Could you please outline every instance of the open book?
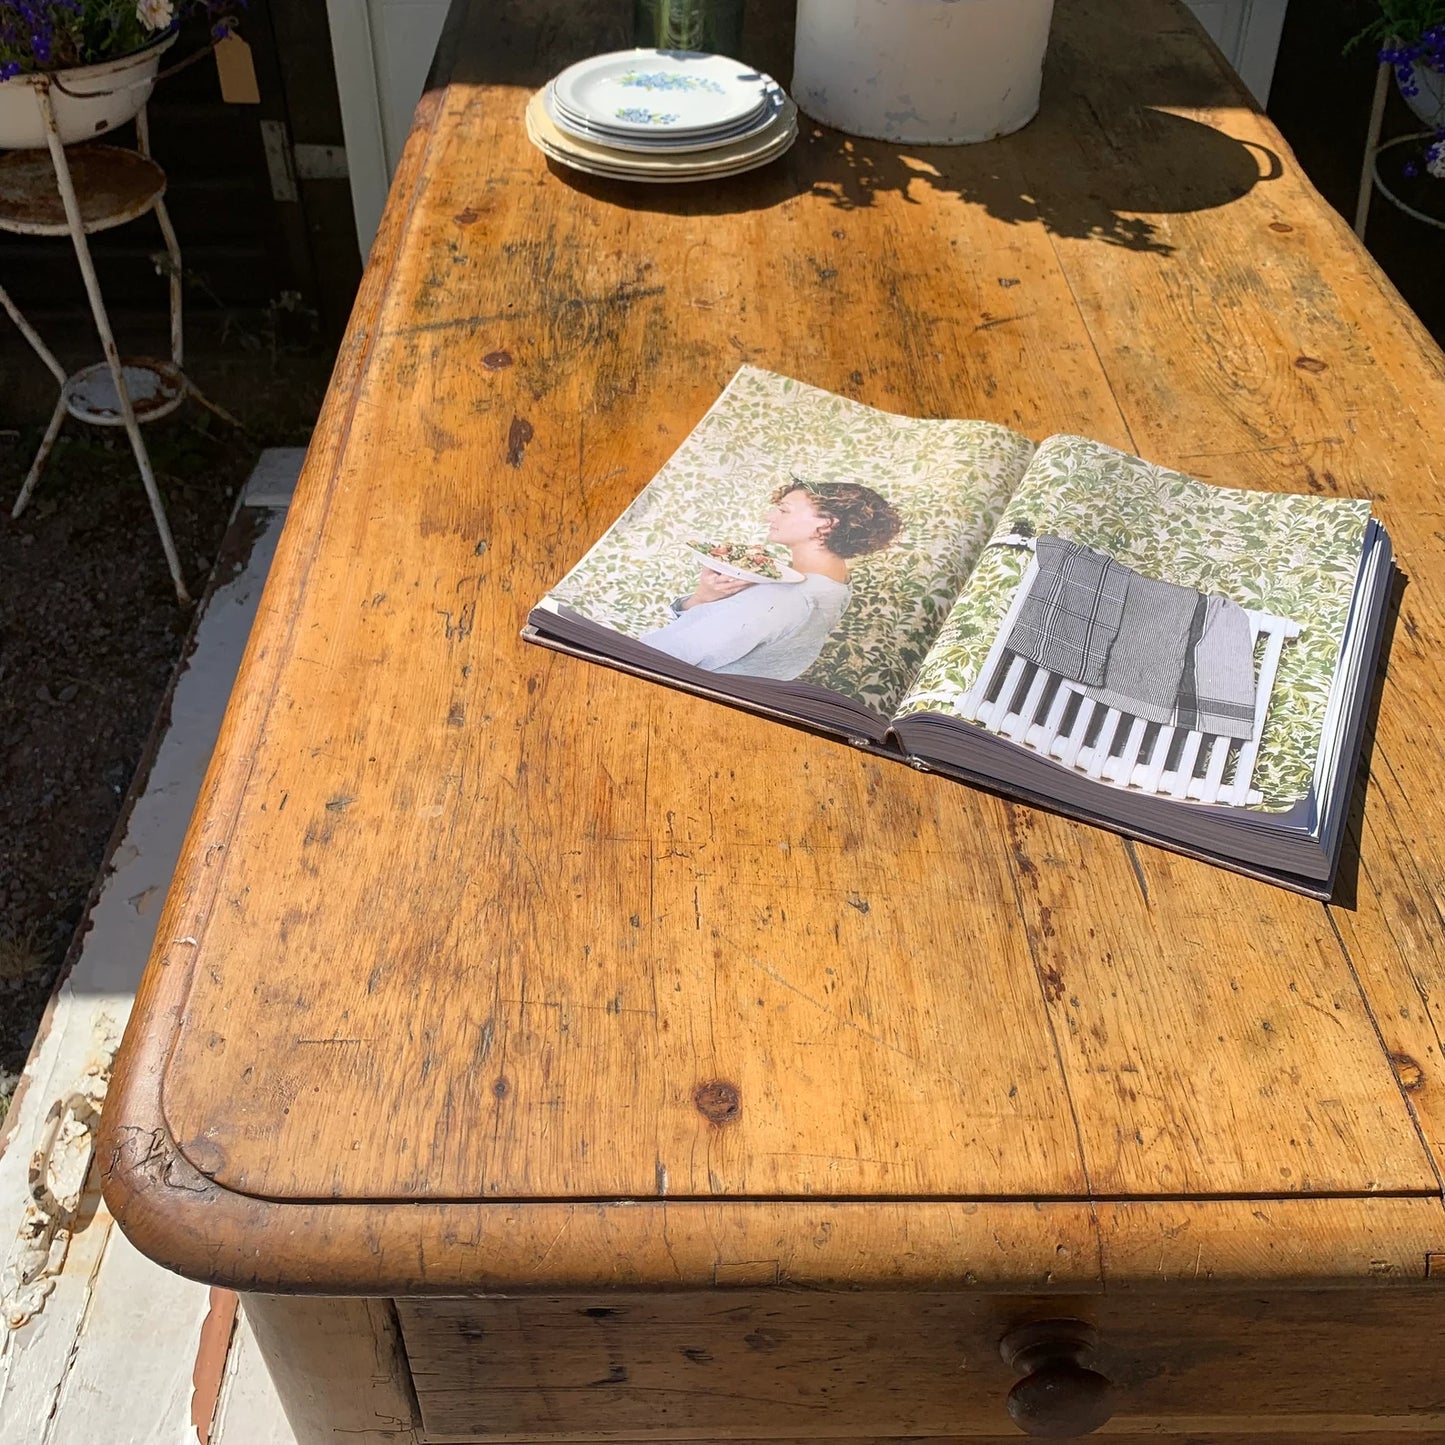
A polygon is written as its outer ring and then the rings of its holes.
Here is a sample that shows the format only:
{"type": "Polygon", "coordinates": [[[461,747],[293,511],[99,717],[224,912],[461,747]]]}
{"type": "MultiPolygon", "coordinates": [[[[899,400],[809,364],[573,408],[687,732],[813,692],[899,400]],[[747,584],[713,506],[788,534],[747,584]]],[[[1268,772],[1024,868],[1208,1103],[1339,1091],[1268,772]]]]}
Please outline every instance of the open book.
{"type": "Polygon", "coordinates": [[[526,638],[832,734],[912,763],[1315,895],[1330,894],[1394,572],[1389,541],[1364,501],[1216,488],[1080,437],[1054,436],[1038,445],[993,423],[900,418],[767,372],[744,367],[652,483],[530,614],[526,638]]]}

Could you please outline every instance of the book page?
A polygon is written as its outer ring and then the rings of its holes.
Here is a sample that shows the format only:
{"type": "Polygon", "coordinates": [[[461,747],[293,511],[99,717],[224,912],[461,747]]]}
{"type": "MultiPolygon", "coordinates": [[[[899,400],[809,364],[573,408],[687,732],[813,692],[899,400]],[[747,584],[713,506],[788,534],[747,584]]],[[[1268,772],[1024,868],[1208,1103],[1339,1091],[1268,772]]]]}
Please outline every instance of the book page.
{"type": "Polygon", "coordinates": [[[898,417],[771,373],[746,367],[630,508],[549,595],[551,601],[676,660],[722,676],[767,678],[819,687],[888,716],[904,694],[1035,450],[1029,440],[993,424],[898,417]]]}
{"type": "MultiPolygon", "coordinates": [[[[1055,436],[1042,444],[898,712],[900,717],[922,714],[968,717],[967,696],[1005,629],[1008,656],[1020,655],[1019,621],[1030,624],[1018,589],[1036,555],[1016,539],[1054,537],[1095,550],[1157,588],[1159,599],[1149,618],[1163,636],[1170,626],[1171,589],[1191,589],[1201,595],[1199,617],[1211,597],[1299,625],[1299,633],[1283,644],[1266,700],[1262,730],[1253,722],[1231,735],[1243,739],[1256,730],[1253,784],[1261,811],[1284,811],[1308,796],[1313,782],[1327,707],[1359,571],[1370,506],[1366,501],[1245,491],[1211,486],[1083,438],[1055,436]]],[[[1161,727],[1172,720],[1112,697],[1100,675],[1085,693],[1161,727]]],[[[1227,710],[1248,711],[1236,688],[1234,703],[1221,702],[1209,727],[1187,721],[1210,735],[1228,731],[1227,710]]],[[[1143,654],[1154,644],[1150,638],[1119,635],[1111,647],[1143,654]]],[[[1154,660],[1146,654],[1135,671],[1148,671],[1154,660]]],[[[1244,679],[1253,686],[1247,659],[1244,679]]]]}

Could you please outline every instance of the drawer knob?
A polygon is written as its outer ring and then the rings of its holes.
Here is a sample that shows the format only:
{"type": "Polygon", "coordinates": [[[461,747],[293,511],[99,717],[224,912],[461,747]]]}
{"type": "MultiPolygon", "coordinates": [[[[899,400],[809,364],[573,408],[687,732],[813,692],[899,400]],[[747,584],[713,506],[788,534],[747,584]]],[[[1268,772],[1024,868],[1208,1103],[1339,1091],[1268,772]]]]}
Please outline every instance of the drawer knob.
{"type": "Polygon", "coordinates": [[[1113,1387],[1107,1377],[1082,1365],[1081,1358],[1095,1347],[1096,1333],[1088,1324],[1075,1320],[1046,1320],[1025,1324],[1007,1333],[999,1347],[1006,1364],[1024,1376],[1009,1393],[1008,1408],[1011,1419],[1026,1435],[1042,1438],[1067,1439],[1089,1434],[1108,1422],[1113,1412],[1113,1387]]]}

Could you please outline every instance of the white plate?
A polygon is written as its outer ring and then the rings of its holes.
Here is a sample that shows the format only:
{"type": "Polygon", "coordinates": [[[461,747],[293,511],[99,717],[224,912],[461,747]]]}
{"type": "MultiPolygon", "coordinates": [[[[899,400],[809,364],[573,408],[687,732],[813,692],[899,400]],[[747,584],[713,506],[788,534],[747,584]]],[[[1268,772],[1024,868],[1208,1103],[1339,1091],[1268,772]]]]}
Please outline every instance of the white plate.
{"type": "Polygon", "coordinates": [[[566,112],[595,127],[614,133],[639,134],[673,134],[712,131],[738,123],[755,114],[774,81],[744,64],[721,56],[699,53],[640,49],[597,56],[570,66],[554,79],[556,97],[566,112]]]}
{"type": "Polygon", "coordinates": [[[752,583],[769,584],[795,584],[804,581],[804,574],[781,563],[777,563],[781,575],[777,578],[768,578],[721,559],[706,555],[689,544],[688,551],[694,554],[704,567],[728,577],[752,583]]]}
{"type": "Polygon", "coordinates": [[[742,174],[770,163],[786,152],[796,138],[795,126],[784,143],[760,155],[711,170],[679,170],[654,171],[638,168],[621,168],[587,160],[560,150],[534,135],[532,139],[543,154],[563,165],[579,172],[608,179],[656,184],[678,184],[722,179],[742,174]]]}
{"type": "Polygon", "coordinates": [[[789,149],[797,137],[796,108],[789,100],[772,127],[756,136],[710,151],[694,154],[632,154],[568,135],[557,127],[543,104],[543,94],[539,91],[526,107],[525,122],[529,139],[550,158],[586,173],[620,179],[666,182],[682,182],[738,174],[776,159],[789,149]]]}
{"type": "Polygon", "coordinates": [[[712,132],[683,135],[641,135],[610,132],[579,119],[561,106],[550,84],[543,93],[543,105],[558,130],[575,138],[614,149],[643,154],[682,154],[715,149],[762,134],[784,114],[790,104],[781,89],[772,91],[756,114],[737,124],[712,132]]]}
{"type": "Polygon", "coordinates": [[[570,128],[580,129],[614,143],[622,142],[636,148],[661,148],[669,146],[694,146],[717,137],[734,135],[766,120],[777,109],[776,92],[770,92],[752,112],[738,121],[722,126],[693,130],[638,131],[599,124],[568,110],[557,98],[549,85],[549,108],[560,123],[570,128]]]}

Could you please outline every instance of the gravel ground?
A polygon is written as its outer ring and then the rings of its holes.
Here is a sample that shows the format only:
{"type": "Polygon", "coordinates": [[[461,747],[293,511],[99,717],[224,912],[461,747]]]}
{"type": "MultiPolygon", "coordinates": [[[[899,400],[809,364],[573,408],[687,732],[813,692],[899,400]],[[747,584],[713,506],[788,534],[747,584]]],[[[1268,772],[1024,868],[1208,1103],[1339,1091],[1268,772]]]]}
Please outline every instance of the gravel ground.
{"type": "MultiPolygon", "coordinates": [[[[25,514],[16,522],[7,513],[41,434],[39,423],[0,432],[0,779],[0,1120],[4,1113],[94,881],[191,621],[191,611],[177,606],[146,498],[123,434],[69,425],[25,514]]],[[[189,589],[201,595],[238,494],[262,446],[305,444],[321,396],[329,362],[322,360],[250,378],[249,386],[203,384],[253,427],[240,434],[194,405],[145,431],[189,589]]]]}

